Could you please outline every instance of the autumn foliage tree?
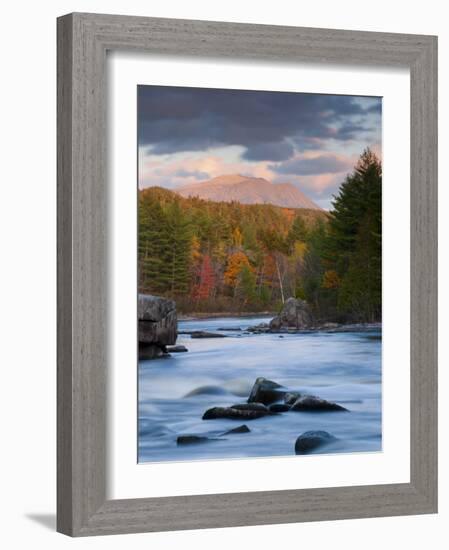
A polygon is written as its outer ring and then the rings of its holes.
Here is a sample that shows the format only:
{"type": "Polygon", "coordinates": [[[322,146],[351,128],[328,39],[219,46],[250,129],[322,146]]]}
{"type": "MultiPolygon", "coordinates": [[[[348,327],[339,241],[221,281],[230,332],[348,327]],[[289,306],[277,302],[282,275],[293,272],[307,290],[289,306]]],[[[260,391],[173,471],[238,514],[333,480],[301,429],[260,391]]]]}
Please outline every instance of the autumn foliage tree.
{"type": "Polygon", "coordinates": [[[174,297],[181,312],[205,311],[277,311],[286,298],[293,296],[308,300],[317,319],[353,320],[379,320],[381,315],[381,238],[382,228],[381,205],[382,170],[380,160],[369,150],[365,150],[353,170],[341,184],[330,212],[315,210],[284,208],[267,204],[246,205],[235,202],[214,202],[193,197],[186,198],[166,189],[155,187],[139,191],[139,288],[142,292],[174,297]]]}
{"type": "Polygon", "coordinates": [[[226,270],[224,274],[224,280],[225,284],[234,289],[237,285],[241,271],[245,267],[249,268],[250,264],[247,256],[241,251],[236,251],[229,256],[226,270]]]}
{"type": "Polygon", "coordinates": [[[203,257],[199,274],[199,280],[197,285],[194,289],[193,293],[194,297],[198,300],[207,300],[213,295],[215,287],[215,276],[213,267],[211,259],[209,255],[205,254],[203,257]]]}

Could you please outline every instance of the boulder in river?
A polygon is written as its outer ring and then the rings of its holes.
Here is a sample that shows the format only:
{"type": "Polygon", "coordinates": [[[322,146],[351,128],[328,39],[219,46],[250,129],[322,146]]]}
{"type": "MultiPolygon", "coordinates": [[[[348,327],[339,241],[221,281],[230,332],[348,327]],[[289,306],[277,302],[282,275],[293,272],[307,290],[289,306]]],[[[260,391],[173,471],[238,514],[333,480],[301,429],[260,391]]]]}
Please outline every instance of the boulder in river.
{"type": "Polygon", "coordinates": [[[284,398],[285,391],[279,390],[283,387],[277,383],[262,377],[258,377],[253,386],[250,394],[248,398],[248,403],[262,403],[265,405],[269,405],[277,401],[279,401],[284,398]]]}
{"type": "Polygon", "coordinates": [[[222,435],[226,435],[238,433],[247,433],[251,431],[245,424],[242,425],[237,427],[229,430],[223,433],[222,435]]]}
{"type": "Polygon", "coordinates": [[[256,334],[269,332],[270,327],[268,323],[262,322],[257,325],[251,326],[246,329],[248,333],[256,333],[256,334]]]}
{"type": "Polygon", "coordinates": [[[325,431],[309,431],[305,432],[298,437],[295,443],[295,452],[298,456],[298,454],[306,454],[313,451],[318,448],[329,444],[337,440],[334,436],[325,431]]]}
{"type": "Polygon", "coordinates": [[[269,408],[270,412],[275,414],[280,413],[287,412],[291,409],[290,405],[284,404],[286,403],[274,403],[269,406],[269,408]]]}
{"type": "Polygon", "coordinates": [[[225,335],[214,332],[200,331],[194,331],[190,332],[191,339],[215,338],[224,338],[227,336],[225,335]]]}
{"type": "Polygon", "coordinates": [[[309,412],[317,412],[340,411],[347,411],[347,409],[340,405],[336,403],[328,401],[318,397],[309,395],[305,395],[297,399],[291,407],[290,411],[309,412]]]}
{"type": "Polygon", "coordinates": [[[149,344],[145,344],[139,343],[139,360],[149,360],[162,357],[171,357],[167,352],[165,347],[161,345],[149,344]]]}
{"type": "Polygon", "coordinates": [[[188,352],[188,349],[183,345],[172,345],[174,346],[169,346],[166,348],[168,353],[177,353],[188,352]]]}
{"type": "Polygon", "coordinates": [[[271,414],[268,408],[261,404],[251,403],[253,404],[241,404],[229,407],[214,407],[206,411],[201,419],[206,420],[224,418],[242,420],[253,420],[271,414]]]}
{"type": "Polygon", "coordinates": [[[187,393],[184,397],[191,397],[201,395],[225,395],[229,393],[227,390],[219,386],[211,385],[204,385],[206,386],[201,386],[194,389],[187,393]]]}
{"type": "Polygon", "coordinates": [[[209,441],[215,441],[219,439],[217,438],[211,438],[203,436],[191,435],[182,435],[177,437],[177,445],[188,445],[205,443],[209,441]]]}
{"type": "Polygon", "coordinates": [[[313,326],[313,321],[309,306],[306,301],[291,297],[286,300],[280,313],[270,321],[270,330],[275,331],[292,328],[299,330],[300,329],[307,329],[313,326]]]}
{"type": "Polygon", "coordinates": [[[167,346],[176,343],[177,335],[177,317],[175,301],[164,298],[150,295],[139,294],[138,299],[138,329],[139,351],[139,358],[144,359],[150,359],[161,356],[167,351],[167,346]]]}
{"type": "Polygon", "coordinates": [[[264,404],[256,402],[252,402],[254,403],[241,403],[232,405],[231,408],[238,410],[249,411],[260,411],[265,412],[268,410],[266,406],[264,404]]]}
{"type": "Polygon", "coordinates": [[[284,396],[284,403],[291,406],[292,405],[302,396],[300,393],[296,392],[286,392],[284,396]]]}

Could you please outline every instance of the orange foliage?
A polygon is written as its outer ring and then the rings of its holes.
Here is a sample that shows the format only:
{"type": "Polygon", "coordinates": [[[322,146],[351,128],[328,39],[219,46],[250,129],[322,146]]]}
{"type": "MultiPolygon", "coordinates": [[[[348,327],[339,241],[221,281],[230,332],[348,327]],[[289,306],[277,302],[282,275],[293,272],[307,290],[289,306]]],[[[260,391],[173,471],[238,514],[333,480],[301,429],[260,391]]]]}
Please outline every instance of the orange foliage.
{"type": "Polygon", "coordinates": [[[241,251],[237,251],[229,256],[227,264],[227,268],[224,274],[224,281],[227,286],[235,287],[238,281],[238,277],[243,267],[246,266],[251,269],[250,263],[247,256],[241,251]]]}
{"type": "Polygon", "coordinates": [[[336,271],[332,270],[328,270],[327,272],[326,270],[323,276],[322,287],[326,289],[335,289],[339,287],[340,285],[340,279],[336,271]]]}

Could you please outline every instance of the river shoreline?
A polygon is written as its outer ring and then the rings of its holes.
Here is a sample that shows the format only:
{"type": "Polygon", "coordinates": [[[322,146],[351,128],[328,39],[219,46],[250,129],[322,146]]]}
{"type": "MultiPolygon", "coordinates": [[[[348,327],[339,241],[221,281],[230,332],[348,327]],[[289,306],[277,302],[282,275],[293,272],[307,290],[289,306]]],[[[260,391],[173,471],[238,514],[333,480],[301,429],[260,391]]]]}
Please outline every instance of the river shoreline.
{"type": "Polygon", "coordinates": [[[267,311],[263,311],[261,312],[197,312],[186,314],[178,313],[178,321],[188,321],[203,320],[221,318],[260,318],[270,316],[275,316],[277,312],[267,311]]]}

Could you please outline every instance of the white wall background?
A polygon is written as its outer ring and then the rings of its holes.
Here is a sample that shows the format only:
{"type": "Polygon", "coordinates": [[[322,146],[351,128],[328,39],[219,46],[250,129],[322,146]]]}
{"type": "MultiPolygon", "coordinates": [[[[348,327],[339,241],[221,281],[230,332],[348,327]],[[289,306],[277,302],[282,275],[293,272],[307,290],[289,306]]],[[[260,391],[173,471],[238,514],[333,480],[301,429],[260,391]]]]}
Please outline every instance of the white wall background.
{"type": "MultiPolygon", "coordinates": [[[[449,134],[444,123],[448,121],[449,73],[449,35],[444,4],[437,0],[398,2],[375,0],[371,2],[322,0],[314,3],[302,3],[284,0],[269,3],[229,0],[220,3],[202,0],[152,2],[133,0],[110,2],[97,0],[22,2],[17,0],[3,6],[0,50],[2,74],[0,110],[0,198],[1,277],[0,292],[0,349],[1,365],[0,402],[1,436],[0,471],[1,542],[4,548],[40,547],[47,548],[119,548],[126,544],[138,548],[162,549],[172,545],[198,549],[266,548],[291,545],[319,549],[328,547],[371,550],[401,546],[410,550],[431,546],[443,548],[449,519],[449,490],[448,481],[449,445],[447,439],[448,401],[443,399],[449,389],[448,352],[442,337],[440,380],[440,511],[438,515],[430,516],[375,519],[155,534],[132,535],[72,540],[54,532],[55,514],[55,252],[55,166],[56,16],[73,11],[82,11],[288,25],[413,33],[438,34],[440,55],[440,156],[449,149],[449,134]]],[[[449,217],[441,215],[440,232],[442,242],[440,268],[442,311],[447,300],[448,261],[444,245],[449,226],[449,217]]],[[[440,209],[448,203],[449,191],[441,170],[440,209]]],[[[443,337],[448,328],[441,319],[443,337]]]]}

